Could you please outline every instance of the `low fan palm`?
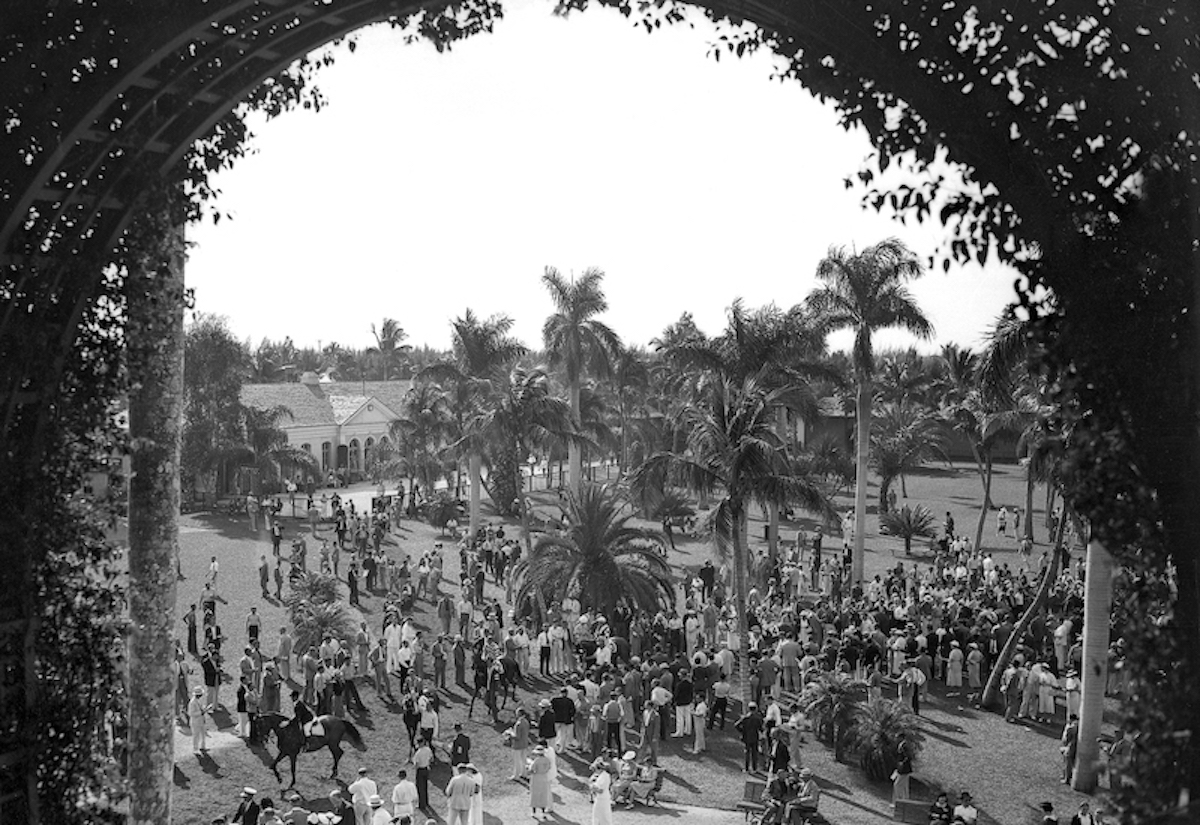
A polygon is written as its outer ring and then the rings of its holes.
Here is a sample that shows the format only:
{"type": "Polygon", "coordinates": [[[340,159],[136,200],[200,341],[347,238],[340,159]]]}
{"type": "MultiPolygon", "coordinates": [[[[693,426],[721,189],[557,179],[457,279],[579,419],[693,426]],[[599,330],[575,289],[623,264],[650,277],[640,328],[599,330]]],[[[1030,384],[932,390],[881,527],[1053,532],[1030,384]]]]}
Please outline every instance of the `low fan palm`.
{"type": "Polygon", "coordinates": [[[925,506],[919,505],[913,508],[905,504],[902,508],[884,513],[879,520],[881,532],[903,539],[906,555],[911,555],[911,545],[913,537],[933,537],[936,533],[936,520],[932,512],[925,506]]]}
{"type": "Polygon", "coordinates": [[[857,710],[866,696],[866,684],[839,672],[821,673],[815,680],[805,685],[800,697],[800,706],[813,725],[819,738],[834,745],[836,761],[842,761],[845,748],[853,740],[857,710]]]}
{"type": "Polygon", "coordinates": [[[300,605],[293,611],[292,620],[296,650],[305,651],[311,646],[319,646],[327,634],[343,643],[349,643],[354,636],[357,629],[354,619],[345,605],[339,602],[300,605]]]}
{"type": "Polygon", "coordinates": [[[513,573],[517,603],[540,598],[547,603],[563,598],[567,593],[576,593],[582,607],[608,616],[620,604],[653,614],[671,602],[673,595],[672,573],[663,556],[663,538],[658,532],[626,526],[633,513],[612,487],[588,485],[577,494],[567,493],[567,515],[571,526],[563,536],[544,536],[538,541],[529,557],[519,562],[513,573]]]}
{"type": "Polygon", "coordinates": [[[857,706],[853,711],[854,718],[849,743],[859,753],[860,763],[869,779],[880,780],[887,778],[897,766],[902,745],[911,759],[915,759],[923,744],[924,737],[919,728],[915,714],[899,702],[887,699],[877,699],[857,706]]]}
{"type": "Polygon", "coordinates": [[[291,579],[289,595],[283,600],[285,605],[292,613],[300,606],[310,604],[320,604],[336,602],[339,598],[338,589],[338,582],[333,576],[309,571],[301,574],[291,579]]]}
{"type": "Polygon", "coordinates": [[[333,576],[309,572],[292,579],[290,592],[284,601],[294,628],[296,650],[303,651],[314,645],[319,645],[327,634],[346,643],[353,638],[356,628],[354,620],[344,604],[339,601],[338,582],[333,576]]]}

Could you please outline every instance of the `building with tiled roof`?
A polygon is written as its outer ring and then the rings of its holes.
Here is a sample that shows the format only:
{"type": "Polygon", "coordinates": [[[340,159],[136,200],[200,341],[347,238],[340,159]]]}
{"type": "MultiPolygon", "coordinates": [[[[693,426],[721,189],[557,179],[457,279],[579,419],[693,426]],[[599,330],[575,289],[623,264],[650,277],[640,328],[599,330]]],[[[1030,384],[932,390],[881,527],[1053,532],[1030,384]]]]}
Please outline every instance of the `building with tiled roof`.
{"type": "Polygon", "coordinates": [[[409,380],[333,382],[321,382],[314,373],[305,373],[299,383],[246,384],[242,387],[241,400],[244,405],[265,409],[282,406],[290,410],[293,418],[281,420],[280,426],[288,436],[288,443],[312,454],[319,464],[322,475],[344,469],[352,480],[362,474],[372,450],[378,445],[389,441],[390,425],[401,418],[405,396],[413,383],[409,380]]]}

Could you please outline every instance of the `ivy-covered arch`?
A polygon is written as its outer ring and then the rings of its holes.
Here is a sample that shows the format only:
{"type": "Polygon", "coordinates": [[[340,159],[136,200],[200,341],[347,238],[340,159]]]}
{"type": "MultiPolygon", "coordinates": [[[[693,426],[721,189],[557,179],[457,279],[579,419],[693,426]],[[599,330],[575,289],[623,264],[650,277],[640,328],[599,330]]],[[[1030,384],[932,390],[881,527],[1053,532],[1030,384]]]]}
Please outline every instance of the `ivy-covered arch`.
{"type": "MultiPolygon", "coordinates": [[[[1135,721],[1157,748],[1138,764],[1140,789],[1129,802],[1159,812],[1182,786],[1200,790],[1200,737],[1173,734],[1196,730],[1200,709],[1194,693],[1200,653],[1200,494],[1200,372],[1197,136],[1200,132],[1200,43],[1192,5],[1159,0],[1137,5],[1085,0],[1022,4],[917,0],[697,0],[690,4],[726,24],[713,54],[733,56],[768,47],[785,59],[783,74],[837,105],[846,122],[863,125],[878,148],[878,162],[857,176],[868,204],[916,219],[938,219],[956,230],[945,260],[996,255],[1018,265],[1030,281],[1023,298],[1041,368],[1051,375],[1078,439],[1070,451],[1072,497],[1124,563],[1144,578],[1129,612],[1146,620],[1138,666],[1148,675],[1135,721]],[[931,165],[941,150],[978,188],[951,192],[931,165]],[[878,178],[889,165],[917,173],[903,180],[878,178]],[[1170,563],[1176,572],[1170,595],[1162,574],[1170,563]],[[1049,298],[1032,299],[1035,287],[1049,288],[1049,298]]],[[[0,819],[37,821],[40,801],[94,814],[100,807],[85,798],[91,746],[85,724],[49,740],[39,726],[48,714],[90,713],[54,684],[89,678],[103,687],[104,656],[70,658],[70,645],[103,645],[121,608],[119,593],[94,581],[111,561],[99,530],[104,518],[70,496],[90,452],[108,447],[112,408],[123,396],[168,410],[175,373],[165,364],[177,335],[182,249],[171,228],[198,215],[209,192],[207,175],[240,157],[246,132],[238,107],[242,102],[272,112],[321,102],[310,81],[317,64],[294,61],[371,22],[388,21],[445,49],[460,37],[488,30],[503,10],[496,0],[81,0],[75,3],[11,3],[0,26],[0,76],[4,133],[0,146],[0,486],[0,563],[18,598],[0,602],[0,655],[9,678],[0,694],[7,726],[0,736],[0,807],[0,819]]],[[[682,19],[681,7],[664,0],[601,0],[650,30],[682,19]]],[[[151,437],[134,445],[136,484],[170,474],[171,452],[151,437]]],[[[561,0],[560,12],[580,11],[587,0],[561,0]]]]}

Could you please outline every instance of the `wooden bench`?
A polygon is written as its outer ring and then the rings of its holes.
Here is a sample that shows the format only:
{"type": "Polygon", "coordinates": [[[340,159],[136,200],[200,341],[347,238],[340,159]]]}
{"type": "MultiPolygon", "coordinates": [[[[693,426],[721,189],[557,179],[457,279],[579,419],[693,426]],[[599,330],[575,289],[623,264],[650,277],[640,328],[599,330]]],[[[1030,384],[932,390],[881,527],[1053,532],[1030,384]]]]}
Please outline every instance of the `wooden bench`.
{"type": "Polygon", "coordinates": [[[749,780],[744,783],[743,799],[736,806],[739,811],[743,812],[745,820],[748,821],[752,813],[761,813],[766,810],[766,805],[761,801],[767,785],[762,782],[749,780]]]}

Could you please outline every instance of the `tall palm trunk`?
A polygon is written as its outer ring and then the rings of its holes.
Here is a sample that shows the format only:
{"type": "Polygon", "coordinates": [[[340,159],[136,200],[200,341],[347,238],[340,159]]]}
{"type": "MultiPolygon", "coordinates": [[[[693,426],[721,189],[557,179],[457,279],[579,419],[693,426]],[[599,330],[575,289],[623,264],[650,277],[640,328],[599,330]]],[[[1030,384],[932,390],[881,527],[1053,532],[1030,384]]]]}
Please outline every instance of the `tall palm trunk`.
{"type": "MultiPolygon", "coordinates": [[[[768,554],[773,569],[778,557],[780,523],[781,519],[781,505],[772,504],[768,506],[768,554]]],[[[780,440],[786,447],[787,443],[787,408],[780,407],[776,412],[776,432],[780,440]]]]}
{"type": "Polygon", "coordinates": [[[623,477],[628,468],[628,452],[629,446],[627,413],[626,404],[622,393],[618,395],[619,403],[618,410],[621,432],[619,466],[619,477],[623,477]]]}
{"type": "Polygon", "coordinates": [[[1043,608],[1048,600],[1049,594],[1058,575],[1059,562],[1062,556],[1063,524],[1060,524],[1056,532],[1054,548],[1051,559],[1034,599],[1020,619],[999,654],[986,683],[980,703],[985,708],[995,706],[1000,700],[1000,686],[1002,675],[1018,648],[1034,618],[1043,608]]]}
{"type": "Polygon", "coordinates": [[[1034,540],[1033,521],[1033,500],[1037,481],[1033,471],[1032,459],[1027,467],[1024,528],[1023,537],[1032,542],[1034,540]]]}
{"type": "Polygon", "coordinates": [[[473,450],[469,455],[470,494],[469,517],[469,535],[473,540],[481,526],[481,485],[482,457],[478,451],[473,450]]]}
{"type": "Polygon", "coordinates": [[[982,538],[987,516],[991,506],[990,492],[993,475],[993,463],[990,450],[986,450],[982,456],[981,481],[983,486],[984,498],[977,521],[975,534],[974,551],[979,552],[982,548],[982,538]]]}
{"type": "Polygon", "coordinates": [[[749,687],[748,625],[746,604],[747,594],[746,555],[748,548],[744,542],[743,533],[746,519],[741,502],[730,501],[733,519],[732,532],[733,555],[734,595],[736,611],[738,642],[737,657],[738,679],[744,712],[752,698],[749,687]]]}
{"type": "Polygon", "coordinates": [[[1105,687],[1108,673],[1108,650],[1113,589],[1112,585],[1114,564],[1113,556],[1100,542],[1093,540],[1088,544],[1085,589],[1083,640],[1082,686],[1077,757],[1072,786],[1075,790],[1090,793],[1097,787],[1099,754],[1098,738],[1103,720],[1105,687]]]}
{"type": "Polygon", "coordinates": [[[851,585],[861,583],[864,578],[864,544],[866,520],[870,427],[872,403],[871,382],[863,377],[859,383],[856,408],[857,420],[857,429],[855,487],[855,531],[851,573],[851,585]]]}
{"type": "Polygon", "coordinates": [[[181,226],[166,235],[160,259],[151,259],[130,272],[126,285],[128,300],[127,340],[129,368],[134,383],[129,400],[131,451],[128,530],[130,587],[129,682],[129,771],[131,795],[130,815],[132,823],[160,823],[170,821],[174,746],[174,683],[170,668],[174,658],[174,617],[180,493],[179,472],[183,385],[184,238],[181,226]]]}
{"type": "MultiPolygon", "coordinates": [[[[580,490],[581,482],[581,445],[573,438],[568,444],[568,463],[569,477],[568,482],[570,491],[577,496],[580,490]]],[[[571,382],[570,391],[570,401],[572,424],[578,433],[581,425],[581,389],[579,380],[571,382]]]]}

